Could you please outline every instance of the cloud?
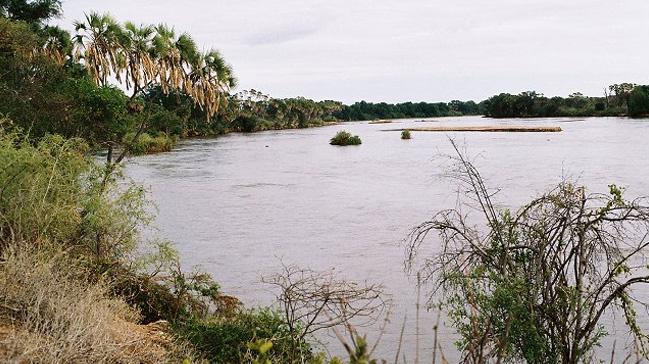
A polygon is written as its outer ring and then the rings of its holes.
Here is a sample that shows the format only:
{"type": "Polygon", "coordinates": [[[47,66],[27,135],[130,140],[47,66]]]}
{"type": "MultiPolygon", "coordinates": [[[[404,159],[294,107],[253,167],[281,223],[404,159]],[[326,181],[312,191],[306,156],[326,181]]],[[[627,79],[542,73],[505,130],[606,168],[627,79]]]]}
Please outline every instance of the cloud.
{"type": "Polygon", "coordinates": [[[70,28],[71,19],[80,19],[87,10],[109,11],[119,19],[150,23],[165,22],[193,35],[203,49],[218,48],[232,65],[240,81],[240,89],[255,88],[275,96],[285,97],[300,95],[316,99],[336,99],[350,103],[362,98],[368,101],[445,100],[470,98],[482,99],[500,91],[515,92],[534,89],[547,95],[566,95],[574,90],[598,96],[605,84],[624,82],[649,83],[646,64],[649,50],[642,46],[649,31],[649,0],[493,0],[488,2],[471,0],[288,0],[193,0],[186,2],[167,0],[65,0],[65,17],[59,20],[70,28]]]}
{"type": "Polygon", "coordinates": [[[265,29],[254,33],[244,38],[244,44],[253,46],[277,44],[286,43],[295,40],[305,38],[316,33],[322,29],[322,27],[315,24],[303,25],[287,24],[281,27],[265,29]]]}

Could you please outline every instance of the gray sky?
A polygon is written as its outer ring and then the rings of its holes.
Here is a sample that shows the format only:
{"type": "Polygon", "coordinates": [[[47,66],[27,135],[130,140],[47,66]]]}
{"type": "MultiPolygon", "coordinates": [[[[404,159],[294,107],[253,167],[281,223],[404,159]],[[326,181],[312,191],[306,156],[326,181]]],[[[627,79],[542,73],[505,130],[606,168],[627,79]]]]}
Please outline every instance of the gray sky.
{"type": "Polygon", "coordinates": [[[536,90],[549,96],[564,95],[577,91],[598,96],[607,84],[622,82],[649,83],[649,0],[322,0],[173,0],[64,0],[63,24],[69,24],[89,11],[109,12],[119,20],[130,20],[137,23],[166,23],[191,34],[203,48],[217,48],[233,66],[240,83],[239,90],[254,88],[277,97],[304,96],[315,99],[332,99],[348,102],[363,100],[392,102],[419,101],[481,100],[496,93],[536,90]]]}

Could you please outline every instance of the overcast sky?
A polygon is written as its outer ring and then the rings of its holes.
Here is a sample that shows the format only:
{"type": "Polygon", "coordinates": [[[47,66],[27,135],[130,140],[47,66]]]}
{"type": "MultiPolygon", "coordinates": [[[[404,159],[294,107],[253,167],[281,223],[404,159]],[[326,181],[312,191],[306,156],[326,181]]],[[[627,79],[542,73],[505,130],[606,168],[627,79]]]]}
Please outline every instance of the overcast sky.
{"type": "Polygon", "coordinates": [[[278,97],[304,96],[315,99],[332,99],[348,102],[361,100],[394,102],[419,101],[481,100],[496,93],[536,90],[549,96],[564,95],[577,91],[598,96],[607,84],[622,82],[649,83],[649,0],[300,0],[63,0],[64,16],[61,21],[68,25],[89,11],[109,12],[120,20],[130,20],[137,23],[166,23],[191,34],[202,48],[217,48],[234,68],[241,90],[253,88],[278,97]]]}

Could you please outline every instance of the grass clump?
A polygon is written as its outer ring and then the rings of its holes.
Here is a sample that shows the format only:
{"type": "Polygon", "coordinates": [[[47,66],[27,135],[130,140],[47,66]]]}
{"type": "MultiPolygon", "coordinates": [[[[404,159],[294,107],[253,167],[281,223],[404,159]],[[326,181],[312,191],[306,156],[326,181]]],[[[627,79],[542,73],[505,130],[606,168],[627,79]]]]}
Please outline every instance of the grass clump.
{"type": "Polygon", "coordinates": [[[403,130],[401,134],[401,139],[406,140],[412,139],[411,138],[411,132],[408,130],[403,130]]]}
{"type": "Polygon", "coordinates": [[[350,145],[359,145],[362,143],[360,137],[343,130],[338,132],[330,141],[330,144],[333,145],[345,146],[350,145]]]}
{"type": "Polygon", "coordinates": [[[0,325],[7,336],[0,338],[0,349],[3,361],[15,362],[62,363],[71,362],[104,362],[125,363],[130,362],[151,363],[181,361],[184,355],[177,356],[171,336],[166,336],[158,330],[150,330],[145,326],[137,325],[139,313],[122,299],[110,295],[109,282],[89,279],[93,275],[81,260],[73,257],[58,247],[46,243],[36,244],[17,243],[5,248],[0,267],[0,310],[3,318],[0,325]]]}

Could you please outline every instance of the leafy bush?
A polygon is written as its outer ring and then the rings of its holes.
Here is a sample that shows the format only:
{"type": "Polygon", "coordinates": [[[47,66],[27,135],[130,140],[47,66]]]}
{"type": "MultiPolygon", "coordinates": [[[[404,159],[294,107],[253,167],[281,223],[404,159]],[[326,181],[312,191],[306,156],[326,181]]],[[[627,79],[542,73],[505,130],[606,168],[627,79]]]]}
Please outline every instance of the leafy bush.
{"type": "Polygon", "coordinates": [[[124,136],[124,142],[128,147],[130,153],[134,155],[152,154],[157,153],[166,152],[172,150],[176,142],[177,139],[165,133],[160,133],[156,136],[152,136],[147,133],[142,133],[138,138],[134,140],[135,134],[131,133],[124,136]]]}
{"type": "Polygon", "coordinates": [[[232,363],[249,362],[250,354],[250,344],[259,341],[267,341],[272,343],[272,348],[267,352],[273,362],[282,363],[302,362],[302,359],[309,359],[312,355],[310,346],[302,339],[296,342],[292,340],[286,324],[282,318],[277,312],[267,309],[258,309],[241,312],[233,318],[214,318],[210,320],[191,319],[185,322],[176,324],[175,331],[177,335],[191,343],[196,350],[204,355],[212,363],[232,363]]]}
{"type": "Polygon", "coordinates": [[[13,236],[18,239],[37,241],[40,236],[47,236],[57,240],[67,240],[76,234],[80,216],[77,209],[82,203],[80,198],[82,187],[76,180],[90,169],[90,163],[82,155],[88,148],[79,140],[65,140],[59,137],[50,137],[43,140],[35,147],[15,134],[4,136],[0,135],[0,163],[3,167],[0,171],[0,214],[4,217],[0,222],[0,236],[13,236]]]}
{"type": "Polygon", "coordinates": [[[263,119],[255,115],[240,115],[233,121],[232,125],[233,129],[243,132],[253,132],[259,129],[260,125],[264,123],[263,119]]]}
{"type": "Polygon", "coordinates": [[[411,134],[409,130],[403,130],[401,134],[401,139],[406,140],[411,139],[411,134]]]}
{"type": "MultiPolygon", "coordinates": [[[[128,99],[119,88],[111,86],[97,86],[93,81],[86,77],[79,78],[69,78],[56,90],[65,101],[69,103],[64,114],[58,117],[63,121],[54,119],[52,123],[42,122],[41,135],[45,133],[60,134],[66,137],[83,137],[87,142],[97,145],[107,141],[113,141],[118,140],[134,127],[135,120],[127,113],[128,99]]],[[[30,135],[34,137],[40,135],[30,135]]]]}
{"type": "Polygon", "coordinates": [[[144,191],[140,186],[127,184],[118,188],[114,178],[105,179],[104,170],[92,157],[87,155],[88,147],[83,141],[76,139],[67,140],[58,136],[47,136],[35,145],[31,145],[24,137],[17,134],[4,134],[0,133],[0,163],[3,167],[0,172],[0,214],[3,218],[0,222],[0,238],[37,242],[43,239],[69,247],[93,260],[120,260],[132,252],[136,245],[138,236],[136,226],[150,222],[151,217],[146,211],[144,191]]]}
{"type": "MultiPolygon", "coordinates": [[[[65,355],[61,360],[42,359],[46,362],[61,362],[76,361],[67,357],[76,350],[80,358],[94,358],[93,353],[87,353],[74,345],[93,346],[102,351],[102,343],[88,344],[92,338],[68,338],[87,341],[68,343],[67,330],[82,330],[81,323],[90,325],[89,335],[109,335],[104,332],[113,328],[102,326],[104,322],[119,320],[135,325],[137,319],[147,322],[204,317],[210,308],[223,309],[219,288],[209,275],[201,273],[186,274],[181,271],[177,255],[170,246],[135,261],[134,248],[143,243],[137,229],[150,221],[142,187],[128,183],[117,184],[117,175],[105,176],[106,170],[90,155],[86,144],[76,139],[67,140],[59,136],[46,136],[35,146],[18,134],[0,134],[0,164],[4,166],[0,174],[0,252],[14,256],[16,243],[36,260],[11,269],[7,257],[0,266],[0,298],[14,301],[21,310],[29,304],[47,303],[21,313],[19,319],[24,321],[23,334],[12,335],[30,345],[43,336],[53,337],[56,343],[40,343],[43,350],[58,350],[56,345],[70,345],[69,352],[56,352],[51,355],[65,355]],[[102,311],[102,297],[120,304],[135,316],[106,318],[117,313],[102,311]],[[85,314],[102,321],[98,323],[87,321],[74,325],[55,322],[69,314],[78,316],[81,321],[85,314]],[[42,321],[30,326],[33,320],[47,320],[58,325],[47,328],[42,321]],[[65,263],[57,263],[56,255],[65,250],[65,263]],[[75,310],[73,301],[85,305],[78,310],[89,310],[86,314],[75,310]],[[53,282],[38,284],[49,274],[53,282]],[[59,277],[51,272],[57,270],[66,276],[59,277]],[[19,278],[32,273],[40,275],[19,278]],[[42,272],[33,267],[48,269],[42,272]],[[144,317],[135,314],[139,309],[144,317]],[[86,299],[81,293],[91,295],[86,299]],[[22,292],[16,290],[24,285],[22,292]]],[[[16,354],[32,348],[15,344],[16,354]]],[[[123,362],[127,360],[98,360],[96,361],[123,362]]],[[[122,349],[109,341],[106,345],[122,349]]],[[[0,320],[6,316],[0,311],[0,320]]]]}
{"type": "Polygon", "coordinates": [[[149,128],[153,130],[157,130],[163,133],[170,135],[182,135],[184,126],[184,120],[179,116],[175,113],[171,112],[160,107],[157,111],[153,113],[149,120],[149,128]]]}
{"type": "Polygon", "coordinates": [[[345,146],[350,145],[359,145],[362,143],[359,136],[353,136],[349,132],[345,131],[340,131],[330,140],[330,144],[333,145],[345,146]]]}

